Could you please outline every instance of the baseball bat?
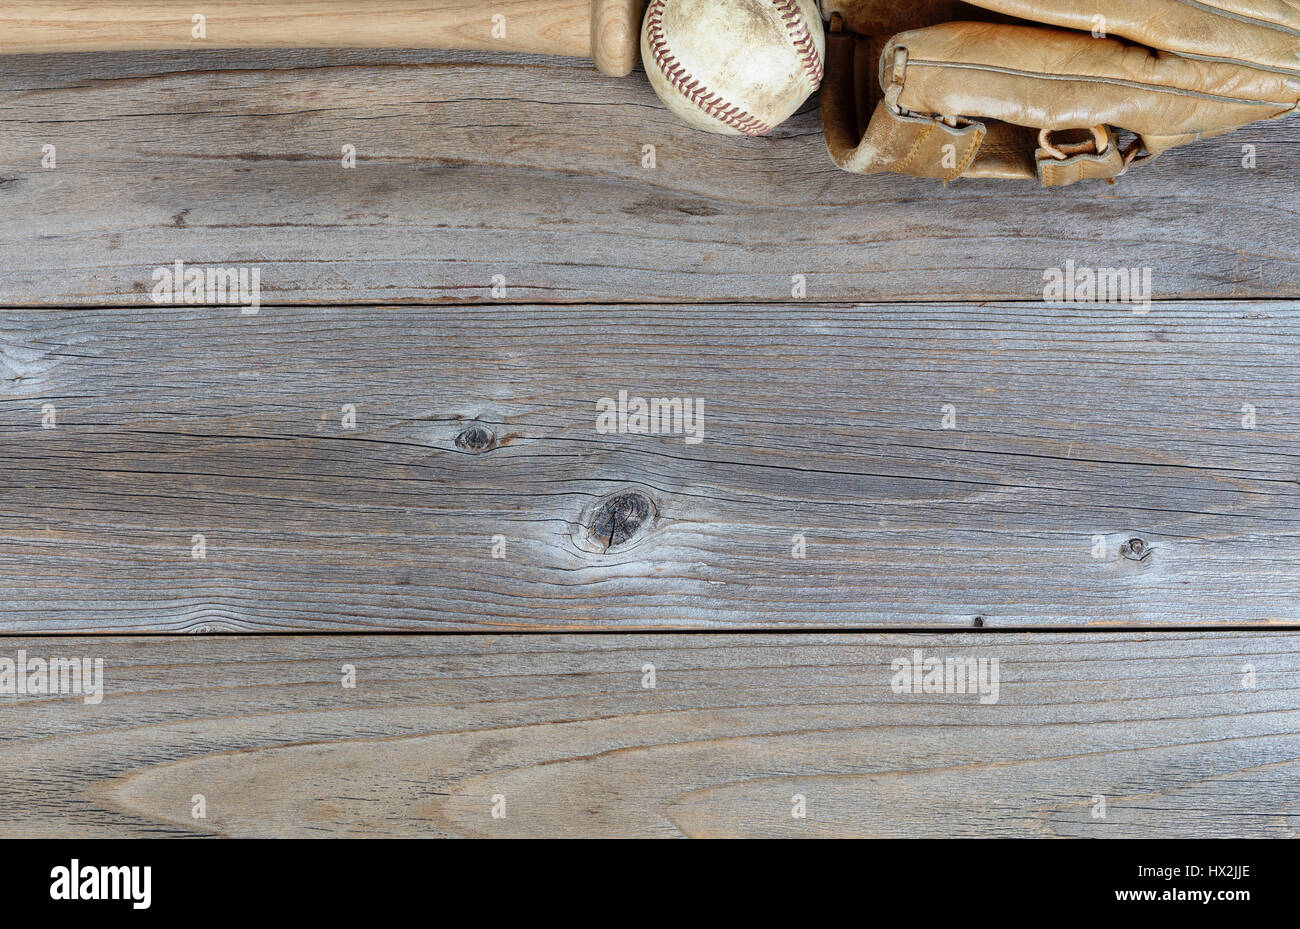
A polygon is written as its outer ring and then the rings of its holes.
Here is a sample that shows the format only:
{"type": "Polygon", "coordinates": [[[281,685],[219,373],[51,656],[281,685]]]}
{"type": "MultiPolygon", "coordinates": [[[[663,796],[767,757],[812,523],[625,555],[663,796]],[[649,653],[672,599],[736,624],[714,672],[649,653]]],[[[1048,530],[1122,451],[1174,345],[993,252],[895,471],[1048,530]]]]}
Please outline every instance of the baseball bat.
{"type": "Polygon", "coordinates": [[[86,0],[0,0],[0,54],[207,48],[435,48],[522,52],[592,58],[599,71],[612,76],[626,76],[637,64],[643,0],[339,0],[86,0]],[[201,27],[206,37],[195,37],[201,27]]]}

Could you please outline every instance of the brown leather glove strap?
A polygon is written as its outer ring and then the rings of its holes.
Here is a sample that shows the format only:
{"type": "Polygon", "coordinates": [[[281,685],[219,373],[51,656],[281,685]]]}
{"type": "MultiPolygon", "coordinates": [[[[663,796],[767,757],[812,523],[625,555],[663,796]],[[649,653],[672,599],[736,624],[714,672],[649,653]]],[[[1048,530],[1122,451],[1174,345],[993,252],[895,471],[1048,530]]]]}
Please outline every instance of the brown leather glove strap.
{"type": "Polygon", "coordinates": [[[1088,138],[1075,142],[1067,141],[1043,144],[1052,135],[1044,130],[1039,135],[1040,143],[1035,152],[1037,176],[1044,186],[1064,186],[1088,179],[1103,179],[1109,181],[1125,172],[1135,150],[1130,151],[1127,155],[1121,151],[1116,134],[1110,127],[1100,126],[1084,134],[1088,138]]]}
{"type": "Polygon", "coordinates": [[[902,115],[891,111],[885,101],[880,101],[857,145],[828,146],[835,161],[842,169],[864,174],[888,171],[949,181],[963,174],[979,152],[986,130],[983,124],[973,121],[954,128],[935,118],[902,115]]]}

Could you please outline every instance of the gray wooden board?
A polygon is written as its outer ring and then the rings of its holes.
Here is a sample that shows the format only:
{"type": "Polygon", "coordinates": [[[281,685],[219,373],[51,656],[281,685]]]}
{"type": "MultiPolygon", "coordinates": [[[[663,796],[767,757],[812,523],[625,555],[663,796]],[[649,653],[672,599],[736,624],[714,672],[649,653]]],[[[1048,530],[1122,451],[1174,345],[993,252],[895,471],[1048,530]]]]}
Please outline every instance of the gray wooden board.
{"type": "Polygon", "coordinates": [[[229,308],[7,311],[0,318],[0,625],[10,632],[697,628],[939,626],[1262,624],[1298,621],[1300,397],[1300,317],[1295,302],[1160,303],[1144,316],[1119,307],[1031,305],[266,308],[253,317],[229,308]],[[632,395],[704,399],[704,442],[689,445],[682,435],[598,434],[596,403],[625,389],[632,395]],[[645,522],[623,542],[598,539],[602,500],[624,492],[641,496],[645,522]],[[464,445],[477,432],[486,451],[464,445]],[[206,558],[192,557],[200,533],[206,558]]]}
{"type": "Polygon", "coordinates": [[[80,696],[0,696],[0,836],[228,835],[233,836],[679,836],[1295,836],[1300,819],[1300,635],[1276,633],[715,635],[18,638],[0,639],[0,657],[104,659],[104,701],[88,706],[80,696]],[[895,692],[893,661],[926,658],[997,661],[997,702],[982,704],[978,694],[895,692]],[[796,794],[805,799],[807,818],[795,818],[796,794]],[[344,688],[345,665],[354,669],[356,688],[344,688]]]}
{"type": "MultiPolygon", "coordinates": [[[[1297,121],[1263,125],[1173,152],[1116,184],[1045,192],[1030,185],[850,177],[825,157],[814,101],[771,138],[741,144],[677,125],[638,76],[611,81],[574,61],[401,50],[10,56],[0,70],[0,306],[0,335],[0,632],[53,633],[507,629],[576,630],[1244,624],[1297,623],[1298,329],[1296,268],[1297,121]],[[1123,308],[926,302],[1041,298],[1044,270],[1075,265],[1150,268],[1156,305],[1144,316],[1123,308]],[[154,307],[151,273],[174,262],[259,268],[264,310],[154,307]],[[595,402],[618,393],[704,398],[706,438],[597,434],[595,402]],[[620,528],[601,501],[634,493],[646,520],[612,548],[595,534],[620,528]],[[806,275],[809,301],[790,303],[792,275],[806,275]],[[338,165],[344,144],[357,146],[357,169],[338,165]],[[41,168],[42,146],[56,146],[58,168],[41,168]]],[[[0,695],[0,835],[1295,835],[1300,637],[1290,632],[1076,633],[3,638],[0,655],[104,657],[106,700],[0,695]],[[1000,659],[1000,699],[890,691],[890,662],[913,651],[1000,659]],[[357,668],[357,688],[340,686],[343,664],[357,668]]]]}
{"type": "Polygon", "coordinates": [[[313,51],[207,52],[7,56],[0,72],[0,305],[147,305],[152,269],[173,263],[258,266],[268,304],[489,302],[491,280],[500,274],[512,299],[531,302],[782,301],[791,297],[793,275],[805,274],[810,298],[824,300],[1023,299],[1041,297],[1045,267],[1150,267],[1158,298],[1299,296],[1297,120],[1261,124],[1171,153],[1109,187],[1095,183],[1049,191],[1019,182],[938,182],[850,175],[835,169],[825,151],[815,99],[770,138],[738,142],[680,126],[655,99],[642,73],[612,80],[573,60],[453,53],[313,51]],[[356,146],[357,168],[341,167],[344,145],[356,146]],[[55,145],[57,168],[40,166],[45,145],[55,145]],[[655,169],[642,167],[645,145],[655,146],[655,169]],[[1243,167],[1245,146],[1254,150],[1255,168],[1243,167]]]}

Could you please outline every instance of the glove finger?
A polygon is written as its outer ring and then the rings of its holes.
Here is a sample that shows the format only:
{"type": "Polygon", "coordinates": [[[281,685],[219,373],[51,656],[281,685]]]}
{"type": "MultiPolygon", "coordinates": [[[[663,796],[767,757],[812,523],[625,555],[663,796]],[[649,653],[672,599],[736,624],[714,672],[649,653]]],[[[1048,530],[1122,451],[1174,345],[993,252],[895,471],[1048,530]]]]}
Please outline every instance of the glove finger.
{"type": "Polygon", "coordinates": [[[1118,36],[1158,49],[1206,60],[1228,62],[1300,76],[1300,3],[1290,0],[1164,0],[966,0],[978,7],[1040,23],[1078,30],[1097,37],[1118,36]]]}
{"type": "Polygon", "coordinates": [[[1293,112],[1300,97],[1300,76],[1249,69],[1225,62],[1183,58],[1104,38],[1046,28],[979,23],[947,23],[897,34],[885,47],[880,63],[880,83],[891,106],[919,114],[1001,120],[1023,126],[1054,131],[1108,125],[1138,133],[1152,152],[1200,135],[1217,134],[1253,121],[1293,112]]]}

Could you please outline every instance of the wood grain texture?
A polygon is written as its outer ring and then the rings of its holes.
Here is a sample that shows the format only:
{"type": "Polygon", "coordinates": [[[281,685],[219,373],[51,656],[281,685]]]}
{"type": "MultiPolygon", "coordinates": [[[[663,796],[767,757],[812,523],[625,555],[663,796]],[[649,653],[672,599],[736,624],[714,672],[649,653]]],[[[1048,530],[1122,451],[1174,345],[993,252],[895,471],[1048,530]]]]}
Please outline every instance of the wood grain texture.
{"type": "Polygon", "coordinates": [[[907,306],[284,308],[244,317],[235,309],[7,311],[0,324],[0,629],[24,632],[699,628],[915,626],[1002,626],[1296,623],[1299,549],[1300,308],[1289,303],[1162,303],[1145,316],[1109,307],[907,306]],[[626,390],[633,395],[703,399],[704,438],[597,433],[597,402],[626,390]],[[194,534],[205,536],[206,559],[191,557],[194,534]],[[602,501],[625,494],[635,505],[602,509],[602,501]]]}
{"type": "Polygon", "coordinates": [[[557,636],[6,639],[0,655],[104,657],[105,699],[0,697],[0,836],[224,835],[229,836],[855,836],[1296,837],[1300,816],[1300,638],[1293,634],[1102,634],[557,636]],[[891,663],[916,649],[931,657],[999,660],[999,702],[981,705],[973,695],[894,693],[891,663]],[[806,797],[807,819],[791,817],[795,794],[806,797]],[[196,793],[206,797],[207,819],[191,817],[196,793]],[[343,665],[355,667],[356,689],[342,688],[343,665]],[[654,664],[655,689],[642,688],[645,665],[654,664]],[[505,819],[490,816],[497,795],[505,796],[505,819]],[[1105,817],[1093,816],[1098,797],[1105,797],[1105,817]]]}
{"type": "Polygon", "coordinates": [[[1110,186],[1087,184],[1049,192],[1018,182],[958,182],[946,187],[916,178],[853,176],[835,169],[824,148],[815,98],[770,137],[752,141],[714,137],[682,126],[658,103],[642,73],[614,81],[576,63],[485,54],[318,50],[8,56],[0,87],[0,305],[147,305],[151,270],[174,262],[260,266],[267,304],[487,302],[494,275],[506,279],[513,299],[535,302],[779,302],[790,298],[792,275],[804,274],[812,300],[1037,299],[1049,267],[1150,267],[1157,297],[1296,297],[1300,288],[1294,232],[1300,193],[1295,182],[1298,121],[1273,122],[1176,150],[1110,186]],[[57,146],[57,169],[40,167],[44,145],[57,146]],[[357,168],[340,166],[344,145],[356,146],[357,168]],[[1258,166],[1243,168],[1243,146],[1253,146],[1258,166]],[[655,148],[655,168],[643,167],[647,144],[655,148]]]}

